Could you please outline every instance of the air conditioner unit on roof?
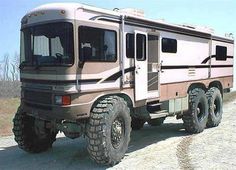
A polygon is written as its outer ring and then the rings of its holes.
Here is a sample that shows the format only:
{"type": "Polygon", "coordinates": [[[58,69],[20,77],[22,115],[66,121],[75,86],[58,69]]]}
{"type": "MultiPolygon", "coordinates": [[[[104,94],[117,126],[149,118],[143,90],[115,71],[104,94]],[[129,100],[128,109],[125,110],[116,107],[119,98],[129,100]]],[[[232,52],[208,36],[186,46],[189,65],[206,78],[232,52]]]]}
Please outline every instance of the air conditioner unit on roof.
{"type": "Polygon", "coordinates": [[[146,16],[144,15],[144,11],[139,9],[127,8],[123,8],[125,9],[119,9],[119,12],[126,14],[131,15],[142,17],[146,16]]]}

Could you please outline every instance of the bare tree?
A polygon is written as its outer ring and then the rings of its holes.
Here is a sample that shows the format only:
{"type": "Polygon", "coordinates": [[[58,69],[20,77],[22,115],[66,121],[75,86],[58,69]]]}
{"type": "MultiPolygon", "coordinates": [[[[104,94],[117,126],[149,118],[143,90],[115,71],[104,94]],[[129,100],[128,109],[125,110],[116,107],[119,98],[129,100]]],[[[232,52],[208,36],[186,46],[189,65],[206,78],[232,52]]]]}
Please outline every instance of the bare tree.
{"type": "Polygon", "coordinates": [[[3,58],[3,80],[5,81],[9,81],[10,80],[9,75],[9,54],[5,54],[3,58]]]}
{"type": "Polygon", "coordinates": [[[19,81],[19,54],[16,52],[13,56],[9,56],[9,54],[5,54],[4,56],[0,57],[0,98],[3,97],[19,97],[20,95],[20,88],[21,84],[19,81]]]}
{"type": "Polygon", "coordinates": [[[20,62],[19,58],[20,58],[18,53],[16,51],[15,54],[13,58],[12,57],[11,65],[12,69],[11,67],[11,72],[12,80],[14,81],[18,81],[19,79],[19,66],[20,62]]]}
{"type": "Polygon", "coordinates": [[[0,63],[0,81],[3,80],[3,65],[1,60],[0,63]]]}

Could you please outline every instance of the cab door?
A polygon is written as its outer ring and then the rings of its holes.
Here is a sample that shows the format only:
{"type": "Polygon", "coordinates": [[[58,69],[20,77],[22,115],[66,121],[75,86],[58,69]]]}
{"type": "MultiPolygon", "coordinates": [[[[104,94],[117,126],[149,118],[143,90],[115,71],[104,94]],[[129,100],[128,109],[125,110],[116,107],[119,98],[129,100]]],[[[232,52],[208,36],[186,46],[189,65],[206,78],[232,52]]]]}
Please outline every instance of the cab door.
{"type": "Polygon", "coordinates": [[[147,33],[139,31],[135,31],[135,53],[134,52],[135,56],[135,100],[138,101],[142,100],[147,99],[147,58],[148,54],[147,45],[147,33]]]}

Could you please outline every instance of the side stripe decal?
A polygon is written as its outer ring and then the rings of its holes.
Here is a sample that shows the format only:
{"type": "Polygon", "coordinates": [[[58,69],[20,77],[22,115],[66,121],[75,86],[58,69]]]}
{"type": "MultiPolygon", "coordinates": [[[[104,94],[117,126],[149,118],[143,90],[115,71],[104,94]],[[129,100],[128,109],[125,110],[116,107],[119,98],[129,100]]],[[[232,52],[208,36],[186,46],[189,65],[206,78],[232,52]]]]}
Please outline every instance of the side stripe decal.
{"type": "MultiPolygon", "coordinates": [[[[205,64],[212,58],[216,58],[216,55],[211,55],[213,56],[210,56],[203,60],[201,64],[205,64]]],[[[231,58],[233,58],[233,56],[226,56],[226,59],[231,58]]]]}
{"type": "MultiPolygon", "coordinates": [[[[172,66],[164,65],[166,66],[161,66],[161,69],[168,70],[181,69],[198,68],[222,68],[233,67],[233,65],[196,65],[184,65],[172,66]]],[[[63,81],[57,80],[41,80],[31,79],[21,78],[21,81],[24,82],[34,83],[45,84],[56,84],[60,85],[67,84],[76,84],[76,80],[61,80],[63,81]]],[[[109,77],[102,82],[111,82],[115,81],[122,76],[122,71],[120,70],[109,77]]],[[[78,83],[81,84],[89,84],[87,83],[95,84],[102,80],[100,79],[84,79],[82,80],[78,80],[78,83]]],[[[125,73],[131,72],[135,70],[135,67],[125,68],[125,73]]]]}

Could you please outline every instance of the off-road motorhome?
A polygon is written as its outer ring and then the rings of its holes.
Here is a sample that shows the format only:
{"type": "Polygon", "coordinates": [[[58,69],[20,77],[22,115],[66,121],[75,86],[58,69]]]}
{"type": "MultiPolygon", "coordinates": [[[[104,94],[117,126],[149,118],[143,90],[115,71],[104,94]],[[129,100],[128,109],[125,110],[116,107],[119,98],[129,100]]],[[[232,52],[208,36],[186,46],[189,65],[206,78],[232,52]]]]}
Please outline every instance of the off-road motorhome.
{"type": "Polygon", "coordinates": [[[87,138],[88,144],[88,151],[93,159],[98,163],[113,165],[119,162],[123,157],[128,147],[131,129],[140,129],[146,121],[153,126],[161,125],[166,117],[171,116],[182,118],[187,132],[194,133],[202,132],[205,127],[214,127],[220,123],[222,115],[222,101],[223,93],[231,88],[233,83],[233,56],[234,40],[229,37],[216,36],[212,29],[185,25],[176,25],[144,18],[142,11],[130,9],[116,10],[111,11],[74,3],[66,3],[64,4],[48,4],[34,9],[23,17],[21,29],[21,53],[20,76],[22,84],[21,104],[14,118],[14,126],[13,130],[16,141],[20,148],[28,152],[39,152],[44,151],[51,147],[56,138],[58,131],[64,132],[65,136],[74,139],[84,134],[87,138]]]}

